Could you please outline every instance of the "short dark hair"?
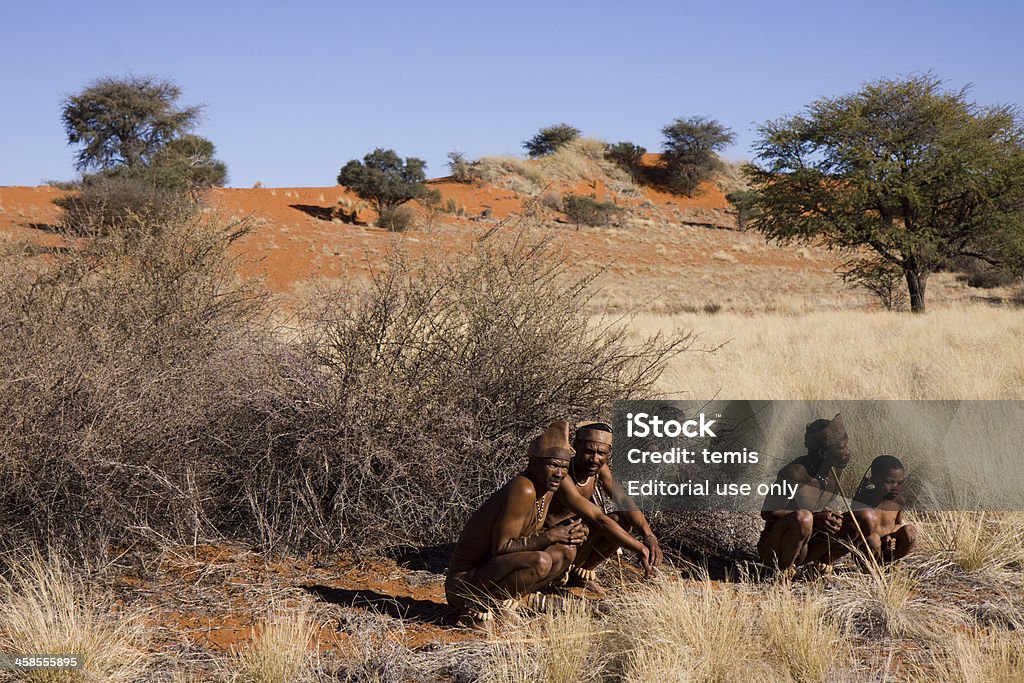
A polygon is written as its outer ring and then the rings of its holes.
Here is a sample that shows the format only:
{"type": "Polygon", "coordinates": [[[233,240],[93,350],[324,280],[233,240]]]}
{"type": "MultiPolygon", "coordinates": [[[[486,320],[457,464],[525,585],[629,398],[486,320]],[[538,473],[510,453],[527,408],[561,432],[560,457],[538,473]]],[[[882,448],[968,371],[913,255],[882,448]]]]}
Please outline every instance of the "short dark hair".
{"type": "Polygon", "coordinates": [[[877,476],[894,469],[905,469],[903,464],[897,457],[890,455],[879,455],[871,461],[870,470],[870,475],[873,480],[877,476]]]}
{"type": "Polygon", "coordinates": [[[819,418],[807,424],[805,428],[804,441],[804,445],[809,455],[813,455],[824,449],[819,447],[812,447],[812,435],[825,429],[830,425],[831,421],[823,418],[819,418]]]}

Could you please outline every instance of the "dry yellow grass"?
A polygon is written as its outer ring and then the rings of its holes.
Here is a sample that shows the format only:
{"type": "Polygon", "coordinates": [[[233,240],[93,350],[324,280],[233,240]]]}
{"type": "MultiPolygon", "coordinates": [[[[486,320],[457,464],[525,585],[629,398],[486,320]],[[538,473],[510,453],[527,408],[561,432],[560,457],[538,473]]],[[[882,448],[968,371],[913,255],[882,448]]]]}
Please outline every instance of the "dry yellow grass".
{"type": "Polygon", "coordinates": [[[112,609],[111,601],[86,586],[83,580],[75,575],[63,560],[53,554],[48,560],[37,553],[27,558],[11,562],[12,581],[0,580],[0,652],[42,655],[76,655],[85,657],[80,670],[40,670],[20,672],[18,680],[44,682],[102,681],[110,683],[139,681],[146,672],[149,656],[143,648],[144,632],[141,622],[141,614],[112,609]]]}
{"type": "Polygon", "coordinates": [[[602,647],[595,647],[602,639],[601,625],[590,616],[585,601],[571,600],[564,612],[542,616],[534,620],[517,620],[511,630],[502,634],[489,645],[483,679],[495,683],[529,683],[540,680],[556,683],[570,683],[602,680],[602,675],[607,663],[607,657],[602,647]]]}
{"type": "Polygon", "coordinates": [[[800,316],[773,314],[683,314],[672,316],[640,315],[631,324],[638,335],[660,330],[686,329],[698,334],[698,346],[718,351],[698,357],[691,353],[678,358],[661,379],[660,390],[683,398],[706,399],[907,399],[1024,399],[1024,354],[1017,352],[1020,338],[1024,338],[1024,316],[1016,309],[965,305],[934,310],[920,316],[901,313],[851,311],[810,313],[800,316]]]}
{"type": "Polygon", "coordinates": [[[1012,574],[1024,569],[1024,513],[1000,513],[965,511],[945,511],[922,514],[914,520],[920,549],[928,555],[957,567],[962,571],[989,574],[1012,574]]]}
{"type": "Polygon", "coordinates": [[[272,611],[253,630],[253,638],[246,646],[233,652],[231,656],[224,665],[223,676],[225,680],[240,683],[279,683],[283,681],[298,683],[315,679],[315,666],[312,655],[317,651],[316,635],[317,626],[306,608],[292,610],[272,611]]]}
{"type": "Polygon", "coordinates": [[[1018,683],[1024,679],[1024,637],[1020,633],[999,631],[987,632],[980,630],[974,633],[957,635],[948,643],[944,653],[936,658],[929,668],[919,671],[918,681],[943,681],[947,683],[1018,683]]]}
{"type": "Polygon", "coordinates": [[[933,564],[909,566],[906,562],[880,566],[871,562],[869,568],[862,573],[843,574],[835,577],[833,588],[829,595],[829,610],[845,622],[848,631],[865,635],[877,640],[905,638],[923,640],[941,640],[950,636],[953,630],[965,623],[966,616],[955,608],[929,600],[920,594],[919,586],[940,568],[933,564]]]}
{"type": "Polygon", "coordinates": [[[829,611],[827,601],[818,593],[811,591],[797,593],[787,582],[778,582],[760,595],[760,614],[766,653],[780,671],[786,672],[796,682],[828,681],[831,673],[850,664],[850,649],[844,641],[844,627],[829,611]],[[793,643],[800,643],[799,647],[793,647],[793,643]]]}
{"type": "Polygon", "coordinates": [[[851,668],[853,660],[840,621],[831,615],[820,592],[793,593],[788,582],[764,586],[714,583],[705,576],[694,581],[672,580],[641,586],[617,598],[612,617],[600,621],[589,616],[580,605],[567,613],[522,624],[494,639],[482,678],[497,683],[515,683],[538,680],[555,681],[789,681],[810,682],[837,680],[851,668]]]}

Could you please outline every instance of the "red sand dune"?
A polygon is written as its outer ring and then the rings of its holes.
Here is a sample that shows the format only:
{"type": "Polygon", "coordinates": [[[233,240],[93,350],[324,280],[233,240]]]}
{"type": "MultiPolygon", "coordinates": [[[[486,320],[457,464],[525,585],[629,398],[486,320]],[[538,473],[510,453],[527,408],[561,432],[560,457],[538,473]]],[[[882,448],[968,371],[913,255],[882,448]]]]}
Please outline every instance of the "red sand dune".
{"type": "MultiPolygon", "coordinates": [[[[340,186],[305,188],[212,189],[203,200],[206,212],[228,218],[246,218],[254,229],[236,244],[247,262],[240,271],[246,276],[262,276],[271,290],[286,294],[301,293],[316,281],[361,276],[380,266],[387,252],[399,246],[414,253],[435,248],[451,253],[465,250],[484,235],[496,241],[524,231],[553,233],[562,240],[569,257],[604,266],[612,263],[608,277],[625,285],[642,285],[653,277],[657,286],[694,277],[695,269],[706,269],[723,277],[746,277],[746,268],[763,268],[831,276],[835,261],[817,249],[802,253],[769,245],[756,234],[708,228],[735,225],[731,209],[719,187],[707,182],[693,198],[675,196],[647,188],[640,198],[614,198],[618,204],[630,207],[629,218],[617,226],[576,228],[566,222],[565,216],[509,189],[461,184],[443,178],[429,182],[441,195],[441,207],[451,199],[466,215],[458,216],[417,207],[419,225],[406,233],[396,234],[371,226],[376,214],[363,203],[355,224],[340,221],[332,211],[342,202],[355,209],[358,198],[340,186]]],[[[59,220],[60,211],[51,201],[65,193],[55,188],[43,187],[0,187],[0,237],[53,243],[61,239],[48,228],[59,220]]],[[[612,198],[603,183],[562,183],[558,190],[612,198]]]]}

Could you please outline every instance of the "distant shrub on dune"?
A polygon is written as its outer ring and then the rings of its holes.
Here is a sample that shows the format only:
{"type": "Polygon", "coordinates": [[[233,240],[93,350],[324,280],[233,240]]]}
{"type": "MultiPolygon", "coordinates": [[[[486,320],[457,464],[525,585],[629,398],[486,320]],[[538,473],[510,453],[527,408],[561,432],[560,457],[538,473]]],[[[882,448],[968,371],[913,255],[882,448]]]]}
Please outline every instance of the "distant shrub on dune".
{"type": "Polygon", "coordinates": [[[103,235],[112,230],[119,230],[127,227],[156,226],[186,215],[195,210],[195,206],[180,192],[155,185],[147,180],[137,177],[92,177],[78,191],[54,201],[64,210],[59,223],[61,227],[75,235],[92,236],[103,235]]]}
{"type": "Polygon", "coordinates": [[[452,179],[457,182],[470,184],[479,181],[479,176],[478,161],[473,161],[467,158],[462,152],[457,151],[453,151],[448,154],[448,167],[450,171],[452,179]]]}
{"type": "Polygon", "coordinates": [[[580,130],[566,123],[561,123],[540,129],[533,137],[523,143],[529,157],[536,158],[548,155],[556,151],[561,147],[579,138],[581,134],[580,130]]]}
{"type": "Polygon", "coordinates": [[[371,203],[377,212],[381,226],[390,229],[399,226],[404,229],[411,225],[406,213],[396,213],[395,209],[408,201],[424,199],[439,200],[439,193],[426,185],[425,161],[414,157],[409,157],[403,160],[395,151],[378,148],[364,156],[362,161],[354,159],[344,164],[337,177],[337,182],[353,191],[362,199],[371,203]]]}
{"type": "Polygon", "coordinates": [[[576,225],[603,226],[610,224],[623,209],[613,203],[599,201],[593,196],[568,194],[563,197],[563,211],[576,225]]]}
{"type": "Polygon", "coordinates": [[[607,145],[605,152],[605,157],[614,163],[636,180],[643,180],[643,156],[646,152],[646,148],[627,141],[607,145]]]}

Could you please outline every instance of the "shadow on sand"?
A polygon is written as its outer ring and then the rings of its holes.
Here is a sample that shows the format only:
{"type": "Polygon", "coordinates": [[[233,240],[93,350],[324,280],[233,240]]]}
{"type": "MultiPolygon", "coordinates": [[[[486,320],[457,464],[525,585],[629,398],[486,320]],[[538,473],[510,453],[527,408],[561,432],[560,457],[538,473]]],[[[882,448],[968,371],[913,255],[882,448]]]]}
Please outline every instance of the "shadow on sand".
{"type": "Polygon", "coordinates": [[[423,600],[402,596],[391,596],[371,590],[358,590],[344,589],[320,585],[307,585],[302,587],[307,592],[327,602],[340,605],[367,609],[396,618],[434,625],[450,625],[450,618],[453,611],[448,605],[427,600],[423,600]]]}

